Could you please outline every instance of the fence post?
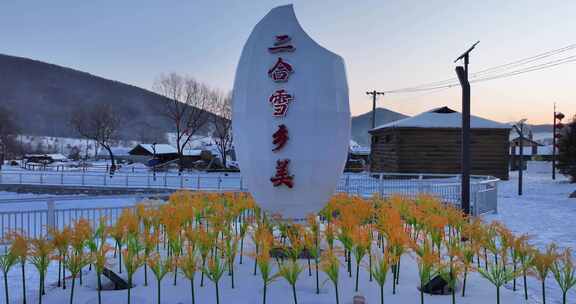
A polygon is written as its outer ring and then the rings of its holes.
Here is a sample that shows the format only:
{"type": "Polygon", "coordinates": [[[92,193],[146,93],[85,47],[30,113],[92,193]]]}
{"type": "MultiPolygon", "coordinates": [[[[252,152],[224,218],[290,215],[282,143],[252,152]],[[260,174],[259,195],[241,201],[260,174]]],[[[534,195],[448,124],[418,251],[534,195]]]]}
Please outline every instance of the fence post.
{"type": "Polygon", "coordinates": [[[52,231],[56,228],[55,226],[56,222],[55,211],[55,203],[53,199],[51,199],[47,201],[47,234],[49,239],[52,239],[51,231],[52,231]]]}
{"type": "Polygon", "coordinates": [[[64,172],[62,169],[61,176],[61,185],[64,185],[64,172]]]}
{"type": "Polygon", "coordinates": [[[129,185],[129,174],[126,174],[126,187],[130,186],[129,185]]]}
{"type": "Polygon", "coordinates": [[[20,171],[19,176],[19,184],[22,184],[22,174],[20,171]]]}
{"type": "Polygon", "coordinates": [[[479,203],[478,198],[479,200],[478,193],[479,195],[479,190],[476,184],[473,181],[472,185],[474,193],[474,216],[478,216],[479,207],[479,203]]]}
{"type": "Polygon", "coordinates": [[[166,189],[167,185],[167,172],[164,176],[164,186],[166,189]]]}
{"type": "Polygon", "coordinates": [[[221,185],[222,179],[219,175],[218,180],[218,190],[221,190],[221,185]]]}
{"type": "Polygon", "coordinates": [[[379,189],[378,191],[381,197],[384,197],[384,181],[382,172],[379,176],[379,189]]]}
{"type": "Polygon", "coordinates": [[[243,189],[243,178],[244,177],[240,176],[240,191],[244,190],[243,189]]]}
{"type": "Polygon", "coordinates": [[[494,199],[493,206],[494,204],[494,213],[497,214],[498,212],[498,182],[496,181],[497,182],[493,182],[493,189],[494,193],[491,197],[495,198],[494,199]]]}
{"type": "Polygon", "coordinates": [[[40,184],[43,184],[43,172],[40,172],[40,184]]]}
{"type": "Polygon", "coordinates": [[[81,181],[83,187],[85,184],[85,172],[82,172],[81,175],[81,181]]]}
{"type": "Polygon", "coordinates": [[[180,188],[182,189],[184,188],[183,184],[184,186],[184,180],[183,175],[180,175],[180,188]]]}
{"type": "Polygon", "coordinates": [[[350,185],[349,180],[350,176],[348,175],[346,175],[346,180],[345,185],[346,193],[348,193],[349,195],[350,191],[350,185]]]}
{"type": "Polygon", "coordinates": [[[147,176],[147,187],[150,188],[150,177],[148,173],[147,176]]]}
{"type": "Polygon", "coordinates": [[[104,183],[103,184],[104,186],[107,185],[107,173],[106,171],[103,175],[104,179],[104,183]]]}
{"type": "Polygon", "coordinates": [[[197,190],[200,190],[200,177],[198,174],[197,181],[197,190]]]}

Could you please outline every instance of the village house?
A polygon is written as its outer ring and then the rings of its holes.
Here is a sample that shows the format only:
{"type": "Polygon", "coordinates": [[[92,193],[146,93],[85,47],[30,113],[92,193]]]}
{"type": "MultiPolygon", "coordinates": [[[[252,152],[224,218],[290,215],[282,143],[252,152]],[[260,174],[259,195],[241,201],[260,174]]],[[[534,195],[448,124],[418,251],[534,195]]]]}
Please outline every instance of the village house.
{"type": "MultiPolygon", "coordinates": [[[[461,114],[447,107],[441,107],[407,118],[379,126],[369,131],[372,136],[371,149],[371,172],[459,174],[461,167],[461,114]]],[[[489,175],[508,180],[509,152],[509,135],[511,126],[479,117],[471,116],[471,160],[472,174],[481,175],[489,175]]]]}

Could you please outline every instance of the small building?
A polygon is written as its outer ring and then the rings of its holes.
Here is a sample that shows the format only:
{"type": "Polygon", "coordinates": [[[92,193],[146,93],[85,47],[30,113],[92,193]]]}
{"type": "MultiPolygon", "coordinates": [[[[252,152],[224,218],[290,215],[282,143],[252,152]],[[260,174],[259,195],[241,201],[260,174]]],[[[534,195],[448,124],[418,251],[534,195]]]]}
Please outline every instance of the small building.
{"type": "Polygon", "coordinates": [[[25,162],[28,163],[34,163],[49,164],[57,162],[67,162],[68,158],[65,156],[61,154],[57,153],[53,154],[26,154],[24,157],[25,162]]]}
{"type": "MultiPolygon", "coordinates": [[[[523,153],[525,156],[528,155],[537,155],[538,153],[538,147],[545,146],[529,138],[523,138],[522,143],[523,148],[523,153]]],[[[516,137],[510,141],[511,153],[514,154],[519,154],[520,138],[516,137]]]]}
{"type": "MultiPolygon", "coordinates": [[[[379,126],[369,131],[372,137],[371,148],[371,171],[376,172],[459,174],[461,169],[461,114],[447,107],[441,107],[407,118],[379,126]]],[[[508,180],[509,152],[509,135],[511,126],[475,116],[471,116],[471,173],[477,175],[489,175],[508,180]]]]}
{"type": "Polygon", "coordinates": [[[350,140],[350,143],[348,156],[344,171],[347,172],[361,172],[369,169],[368,167],[370,156],[370,147],[365,147],[360,145],[356,142],[354,140],[350,140]]]}
{"type": "Polygon", "coordinates": [[[172,146],[168,144],[155,144],[157,145],[149,144],[139,144],[128,152],[133,158],[136,161],[142,162],[146,162],[155,156],[160,162],[160,163],[164,163],[178,158],[178,153],[176,149],[172,146]]]}

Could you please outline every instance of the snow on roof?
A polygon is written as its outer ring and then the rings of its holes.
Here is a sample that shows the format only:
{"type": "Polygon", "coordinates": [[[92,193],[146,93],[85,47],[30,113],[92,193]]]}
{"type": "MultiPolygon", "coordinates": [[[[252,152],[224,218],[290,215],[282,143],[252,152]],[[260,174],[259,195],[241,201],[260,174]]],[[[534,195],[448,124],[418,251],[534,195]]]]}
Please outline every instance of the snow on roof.
{"type": "Polygon", "coordinates": [[[200,149],[187,149],[182,152],[184,156],[200,156],[202,152],[202,150],[200,149]]]}
{"type": "MultiPolygon", "coordinates": [[[[177,153],[177,149],[172,146],[168,144],[156,144],[155,146],[155,150],[157,155],[164,154],[172,154],[177,153]]],[[[147,151],[152,154],[154,154],[153,144],[138,144],[147,151]]]]}
{"type": "MultiPolygon", "coordinates": [[[[388,128],[400,128],[404,127],[409,128],[461,128],[461,123],[462,117],[461,113],[455,111],[447,107],[440,107],[422,113],[415,116],[388,123],[377,127],[371,130],[376,130],[388,128]]],[[[471,128],[484,129],[508,129],[512,128],[508,125],[475,116],[471,116],[470,125],[471,123],[471,128]]]]}
{"type": "Polygon", "coordinates": [[[60,161],[69,159],[67,157],[59,153],[54,153],[56,154],[27,154],[23,157],[28,158],[49,158],[55,161],[60,161]]]}
{"type": "Polygon", "coordinates": [[[114,155],[117,156],[128,156],[130,151],[133,149],[126,147],[112,147],[111,149],[114,155]]]}
{"type": "Polygon", "coordinates": [[[207,146],[207,149],[201,148],[203,149],[186,149],[182,151],[184,157],[185,156],[200,156],[203,151],[205,151],[209,152],[213,155],[215,156],[218,155],[218,152],[213,149],[210,149],[210,146],[207,146]]]}
{"type": "Polygon", "coordinates": [[[62,154],[58,153],[54,153],[56,154],[47,154],[45,155],[49,157],[53,160],[59,161],[62,160],[67,160],[68,158],[62,154]]]}

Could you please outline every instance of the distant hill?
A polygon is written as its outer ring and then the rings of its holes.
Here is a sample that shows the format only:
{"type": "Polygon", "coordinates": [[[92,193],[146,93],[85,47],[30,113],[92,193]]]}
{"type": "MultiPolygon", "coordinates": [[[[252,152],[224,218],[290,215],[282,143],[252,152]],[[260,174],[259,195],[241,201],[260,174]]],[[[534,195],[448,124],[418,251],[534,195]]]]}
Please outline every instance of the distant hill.
{"type": "Polygon", "coordinates": [[[550,132],[550,134],[553,130],[553,125],[551,124],[544,124],[540,125],[530,125],[531,129],[533,133],[539,133],[550,132]]]}
{"type": "MultiPolygon", "coordinates": [[[[357,116],[352,117],[351,135],[352,139],[362,146],[369,147],[370,145],[370,136],[368,132],[371,128],[372,111],[368,112],[357,116]]],[[[383,108],[376,108],[376,126],[377,126],[408,117],[406,115],[383,108]]]]}
{"type": "Polygon", "coordinates": [[[60,66],[29,59],[0,54],[0,104],[12,109],[22,134],[41,136],[78,137],[69,125],[70,112],[78,107],[85,107],[98,103],[107,102],[112,103],[122,119],[124,123],[121,133],[123,139],[143,140],[169,132],[172,128],[169,120],[159,115],[157,111],[167,99],[150,91],[116,81],[106,79],[83,72],[60,66]]]}

